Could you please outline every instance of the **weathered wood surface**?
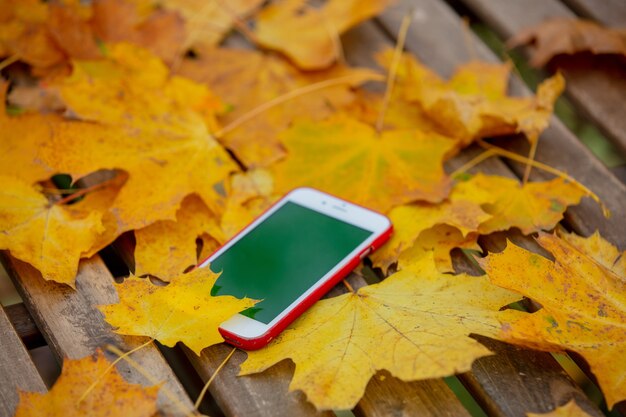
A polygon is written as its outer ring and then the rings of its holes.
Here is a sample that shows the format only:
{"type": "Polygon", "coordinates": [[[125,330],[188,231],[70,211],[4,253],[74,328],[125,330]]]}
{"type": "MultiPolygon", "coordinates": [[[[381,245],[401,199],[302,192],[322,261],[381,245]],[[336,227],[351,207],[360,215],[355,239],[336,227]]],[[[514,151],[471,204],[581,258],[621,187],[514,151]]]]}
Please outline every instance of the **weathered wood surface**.
{"type": "Polygon", "coordinates": [[[0,409],[0,416],[12,416],[19,402],[18,389],[30,392],[46,392],[46,387],[42,379],[9,319],[5,313],[4,309],[0,305],[0,409]]]}
{"type": "MultiPolygon", "coordinates": [[[[566,79],[566,92],[579,109],[591,119],[609,139],[613,141],[623,154],[626,154],[626,109],[623,104],[626,96],[626,77],[624,77],[624,66],[619,61],[605,57],[579,59],[568,57],[561,57],[556,62],[566,79]]],[[[503,38],[508,39],[522,29],[538,24],[551,17],[575,17],[572,11],[556,0],[512,0],[508,1],[486,0],[460,0],[465,4],[503,38]]],[[[599,5],[604,2],[594,2],[599,5]]]]}
{"type": "Polygon", "coordinates": [[[626,27],[626,3],[622,0],[563,0],[570,8],[583,17],[594,19],[608,26],[622,28],[626,27]]]}
{"type": "MultiPolygon", "coordinates": [[[[115,303],[117,299],[112,277],[98,256],[81,261],[77,278],[77,292],[67,286],[44,280],[39,272],[29,265],[13,258],[7,253],[3,251],[2,260],[32,316],[59,362],[65,357],[76,359],[92,354],[99,348],[111,343],[122,350],[127,351],[145,342],[146,338],[128,337],[115,334],[97,309],[96,305],[115,303]]],[[[164,385],[187,407],[191,407],[191,402],[171,369],[155,346],[151,344],[131,355],[133,360],[149,371],[156,381],[164,381],[164,385]]],[[[117,368],[128,382],[154,385],[122,360],[117,368]]],[[[174,415],[182,414],[175,404],[161,391],[159,398],[159,404],[162,409],[174,415]]]]}

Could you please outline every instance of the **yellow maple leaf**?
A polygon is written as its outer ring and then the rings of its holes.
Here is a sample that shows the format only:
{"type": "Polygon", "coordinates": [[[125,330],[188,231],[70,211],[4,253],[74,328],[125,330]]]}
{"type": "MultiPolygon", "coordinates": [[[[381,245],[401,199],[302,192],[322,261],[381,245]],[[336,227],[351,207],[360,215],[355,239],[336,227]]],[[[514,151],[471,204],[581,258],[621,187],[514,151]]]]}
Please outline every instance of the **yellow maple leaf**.
{"type": "Polygon", "coordinates": [[[440,224],[428,229],[422,231],[409,248],[402,251],[397,257],[398,269],[403,270],[405,265],[410,265],[417,256],[424,251],[432,251],[435,264],[439,273],[453,273],[455,272],[450,253],[453,249],[458,248],[481,251],[482,250],[478,243],[478,233],[470,233],[464,236],[457,228],[446,224],[440,224]]]}
{"type": "Polygon", "coordinates": [[[502,336],[509,341],[538,349],[554,351],[568,350],[576,352],[587,360],[602,389],[609,407],[626,397],[626,363],[623,359],[626,355],[626,270],[616,271],[604,267],[604,255],[596,259],[597,251],[586,252],[591,245],[573,245],[553,235],[541,233],[537,239],[540,245],[554,256],[555,262],[510,243],[502,253],[494,253],[478,261],[495,284],[518,292],[540,303],[543,308],[535,313],[518,321],[512,321],[503,327],[502,336]]]}
{"type": "Polygon", "coordinates": [[[129,417],[150,417],[158,413],[156,401],[160,386],[144,387],[126,382],[115,368],[109,369],[110,363],[104,356],[102,352],[98,350],[95,356],[90,356],[77,360],[65,359],[61,374],[52,388],[48,393],[38,393],[20,392],[20,401],[14,417],[81,417],[85,416],[98,417],[107,417],[113,415],[129,417]],[[79,400],[92,384],[97,381],[90,392],[80,402],[79,400]]]}
{"type": "Polygon", "coordinates": [[[255,305],[257,301],[248,298],[238,299],[232,296],[211,296],[211,291],[219,275],[214,273],[208,267],[196,269],[188,273],[173,277],[167,286],[156,286],[147,279],[143,279],[132,276],[116,286],[120,302],[97,307],[105,314],[105,320],[115,328],[115,332],[120,334],[151,337],[165,345],[172,347],[178,342],[182,342],[198,355],[206,347],[223,342],[223,339],[218,330],[219,325],[236,314],[255,305]]]}
{"type": "Polygon", "coordinates": [[[342,85],[328,86],[322,89],[293,97],[283,104],[270,108],[223,134],[218,138],[224,145],[233,151],[247,168],[268,166],[285,156],[285,151],[277,136],[297,118],[306,115],[315,120],[321,120],[328,117],[336,110],[352,104],[356,94],[349,88],[381,76],[370,70],[353,68],[337,65],[327,70],[304,74],[284,59],[276,56],[248,50],[224,48],[196,48],[196,58],[183,60],[178,73],[197,81],[205,83],[233,108],[229,111],[219,115],[220,122],[226,126],[236,123],[253,110],[281,96],[326,80],[337,79],[345,80],[342,85]]]}
{"type": "MultiPolygon", "coordinates": [[[[517,133],[524,133],[530,141],[536,141],[540,133],[548,126],[554,103],[564,88],[564,80],[560,73],[541,83],[535,97],[510,97],[506,95],[509,75],[511,67],[510,63],[497,64],[477,61],[470,62],[460,67],[449,81],[444,80],[409,54],[405,54],[399,67],[397,75],[397,85],[406,100],[418,104],[448,135],[459,138],[459,146],[464,147],[479,138],[517,133]]],[[[387,51],[379,56],[379,60],[386,67],[391,60],[392,51],[387,51]]]]}
{"type": "MultiPolygon", "coordinates": [[[[223,195],[219,191],[228,175],[238,169],[225,150],[210,136],[209,127],[216,124],[214,115],[223,106],[206,87],[180,77],[170,77],[167,69],[161,61],[146,50],[126,44],[109,45],[109,60],[91,61],[75,61],[75,70],[72,76],[57,84],[63,99],[75,115],[97,123],[94,135],[107,138],[91,144],[94,156],[82,155],[81,165],[96,164],[123,169],[129,173],[129,179],[117,198],[115,210],[118,220],[117,233],[145,226],[158,219],[173,218],[180,201],[187,195],[195,191],[214,212],[219,212],[223,204],[223,195]],[[159,187],[145,187],[157,183],[159,187]]],[[[70,169],[61,172],[75,172],[70,169]]]]}
{"type": "MultiPolygon", "coordinates": [[[[382,247],[371,255],[371,259],[375,266],[381,267],[385,272],[392,263],[397,261],[400,254],[411,246],[421,233],[437,225],[447,225],[452,226],[460,232],[461,238],[450,239],[449,242],[456,241],[463,242],[469,233],[476,232],[481,224],[491,218],[480,206],[485,202],[473,198],[471,194],[457,191],[457,185],[455,185],[447,199],[439,204],[417,203],[395,207],[389,213],[389,217],[394,227],[394,234],[382,247]]],[[[450,247],[446,245],[449,253],[450,247]]]]}
{"type": "Polygon", "coordinates": [[[13,256],[31,264],[41,272],[44,279],[67,284],[73,287],[79,260],[92,246],[104,229],[102,222],[103,210],[97,210],[86,200],[70,205],[58,205],[51,202],[40,192],[40,188],[33,187],[17,178],[0,175],[0,249],[9,249],[13,256]],[[86,205],[88,209],[82,209],[86,205]]]}
{"type": "Polygon", "coordinates": [[[454,141],[434,133],[426,133],[416,130],[398,130],[382,132],[379,136],[373,128],[343,115],[338,115],[322,122],[302,121],[296,123],[279,137],[290,152],[287,158],[272,166],[277,192],[282,193],[299,186],[311,186],[383,212],[394,206],[418,200],[437,202],[443,200],[449,192],[450,181],[443,171],[443,160],[454,145],[454,141]]]}
{"type": "Polygon", "coordinates": [[[526,416],[529,417],[591,417],[591,415],[587,413],[572,399],[566,404],[556,408],[554,411],[546,413],[527,413],[526,416]]]}
{"type": "Polygon", "coordinates": [[[217,248],[219,244],[223,244],[225,240],[216,217],[196,195],[190,195],[184,199],[176,215],[176,220],[168,220],[158,221],[144,228],[135,231],[136,244],[134,253],[135,261],[135,275],[140,276],[148,274],[155,276],[164,281],[168,281],[172,278],[181,274],[190,267],[196,266],[198,262],[196,244],[196,239],[206,233],[213,238],[214,246],[209,239],[203,240],[205,244],[211,245],[213,250],[217,248]]]}
{"type": "Polygon", "coordinates": [[[320,301],[306,312],[266,348],[248,353],[248,357],[241,367],[241,374],[260,372],[285,359],[291,358],[297,366],[289,390],[302,390],[318,409],[349,409],[354,407],[361,397],[370,378],[379,370],[387,370],[393,375],[405,381],[446,376],[469,370],[474,359],[490,354],[489,350],[468,336],[471,332],[493,337],[499,332],[500,320],[513,319],[523,313],[510,310],[498,311],[499,308],[516,300],[518,296],[490,284],[485,277],[453,276],[437,273],[431,252],[426,252],[404,270],[391,276],[381,283],[362,288],[355,292],[320,301]]]}
{"type": "Polygon", "coordinates": [[[468,180],[457,183],[454,187],[457,198],[476,202],[481,204],[482,209],[492,217],[480,223],[478,231],[481,235],[516,227],[526,235],[540,230],[550,230],[563,218],[563,214],[568,206],[578,204],[581,198],[587,195],[581,188],[561,178],[540,182],[533,182],[522,184],[516,179],[497,176],[488,176],[480,173],[475,175],[468,180]]]}
{"type": "Polygon", "coordinates": [[[340,53],[339,35],[355,25],[376,15],[392,2],[388,0],[328,0],[321,8],[317,9],[310,7],[305,0],[286,0],[270,4],[259,13],[255,21],[255,41],[261,46],[282,52],[292,60],[301,69],[310,70],[326,68],[331,65],[340,53]]]}

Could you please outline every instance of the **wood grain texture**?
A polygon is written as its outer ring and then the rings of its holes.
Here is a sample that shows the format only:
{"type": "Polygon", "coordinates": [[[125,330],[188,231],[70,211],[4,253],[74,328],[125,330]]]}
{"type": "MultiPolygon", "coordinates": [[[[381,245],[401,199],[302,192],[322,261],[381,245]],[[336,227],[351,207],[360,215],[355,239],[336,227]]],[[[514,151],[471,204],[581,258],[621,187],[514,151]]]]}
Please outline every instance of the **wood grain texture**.
{"type": "MultiPolygon", "coordinates": [[[[626,186],[611,173],[557,118],[553,117],[549,128],[543,133],[539,142],[536,159],[571,175],[598,195],[612,212],[612,219],[608,220],[604,217],[599,206],[587,198],[579,205],[568,210],[566,216],[568,221],[577,232],[587,235],[597,229],[608,240],[626,249],[626,222],[622,221],[626,216],[626,186]]],[[[460,19],[449,6],[438,0],[416,0],[414,1],[402,1],[381,16],[380,21],[392,35],[396,33],[402,18],[409,8],[413,7],[415,15],[415,23],[410,27],[407,43],[407,48],[443,76],[450,76],[456,67],[471,58],[477,58],[488,61],[497,61],[497,57],[477,38],[465,29],[460,19]],[[468,52],[468,41],[473,45],[468,52]]],[[[529,152],[526,139],[510,140],[501,139],[497,144],[525,155],[529,152]]],[[[521,96],[530,94],[529,90],[517,76],[513,75],[511,82],[511,94],[521,96]]],[[[536,181],[554,177],[534,168],[531,175],[531,180],[536,181]]],[[[514,164],[509,164],[517,174],[521,175],[524,167],[514,164]]]]}
{"type": "MultiPolygon", "coordinates": [[[[245,359],[247,355],[244,351],[238,350],[220,372],[212,383],[209,389],[211,394],[226,416],[263,416],[274,417],[307,416],[319,416],[330,417],[335,414],[328,412],[318,413],[301,392],[288,393],[288,388],[294,368],[293,363],[284,361],[259,374],[244,376],[238,376],[239,366],[245,359]]],[[[225,343],[204,349],[200,358],[186,348],[185,351],[191,363],[204,381],[209,379],[233,348],[225,343]]]]}
{"type": "Polygon", "coordinates": [[[594,19],[608,26],[626,28],[626,3],[622,0],[562,0],[566,4],[578,14],[584,17],[594,19]]]}
{"type": "Polygon", "coordinates": [[[12,416],[19,402],[18,389],[23,391],[34,392],[46,392],[46,387],[42,379],[4,310],[0,305],[0,409],[0,416],[12,416]]]}
{"type": "MultiPolygon", "coordinates": [[[[117,295],[113,286],[113,279],[98,256],[81,261],[77,278],[77,291],[65,285],[43,280],[39,272],[29,265],[10,256],[7,252],[2,252],[2,261],[14,282],[32,316],[60,363],[65,357],[75,359],[93,354],[95,350],[109,344],[114,345],[125,352],[145,342],[147,338],[122,336],[114,333],[109,325],[105,322],[101,313],[96,309],[97,305],[117,302],[117,295]]],[[[191,403],[175,375],[153,343],[133,354],[131,358],[147,370],[156,381],[163,381],[165,386],[185,405],[190,407],[191,403]]],[[[119,372],[130,382],[146,385],[154,385],[122,360],[118,366],[119,372]]],[[[178,415],[183,414],[161,390],[158,401],[160,409],[167,414],[178,415]]],[[[110,354],[108,359],[114,359],[110,354]]]]}
{"type": "MultiPolygon", "coordinates": [[[[621,150],[622,154],[626,154],[626,109],[623,104],[626,96],[626,79],[623,64],[617,60],[610,57],[558,57],[551,66],[559,69],[567,79],[566,90],[568,96],[583,113],[621,150]]],[[[508,1],[486,0],[460,0],[470,9],[506,40],[524,28],[536,25],[551,17],[576,17],[571,11],[557,0],[512,0],[508,1]]],[[[609,7],[602,2],[595,2],[600,10],[609,7]]]]}

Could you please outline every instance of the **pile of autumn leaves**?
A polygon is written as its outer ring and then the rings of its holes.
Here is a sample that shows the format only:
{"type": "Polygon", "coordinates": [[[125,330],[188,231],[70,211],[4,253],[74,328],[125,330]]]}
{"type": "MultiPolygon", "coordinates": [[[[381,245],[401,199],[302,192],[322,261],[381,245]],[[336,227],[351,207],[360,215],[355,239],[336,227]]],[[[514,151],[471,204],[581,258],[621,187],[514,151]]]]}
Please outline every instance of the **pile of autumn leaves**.
{"type": "MultiPolygon", "coordinates": [[[[573,235],[540,234],[537,242],[554,256],[554,262],[513,245],[480,261],[488,276],[452,275],[451,248],[477,249],[478,236],[516,227],[526,235],[555,227],[567,207],[578,203],[587,191],[561,178],[522,185],[515,179],[480,174],[447,176],[442,165],[463,148],[484,137],[521,133],[534,143],[548,124],[554,101],[564,87],[559,74],[543,83],[534,97],[515,98],[505,95],[511,65],[470,62],[446,82],[408,54],[395,57],[392,50],[377,55],[380,65],[398,76],[384,118],[380,119],[384,96],[361,87],[362,83],[384,81],[384,73],[338,64],[338,34],[381,11],[388,1],[329,0],[321,9],[312,9],[299,0],[273,3],[256,12],[261,1],[238,2],[237,7],[215,2],[164,0],[156,7],[153,2],[106,0],[91,3],[0,0],[0,54],[6,64],[20,62],[5,69],[0,115],[0,247],[39,270],[43,278],[74,286],[79,260],[93,255],[127,231],[135,233],[134,276],[152,276],[171,283],[163,287],[133,276],[117,286],[120,303],[101,307],[106,319],[120,334],[149,336],[169,346],[182,342],[196,352],[222,341],[216,327],[228,317],[253,305],[255,300],[208,295],[217,277],[206,268],[183,274],[291,188],[310,185],[388,214],[395,226],[395,237],[371,258],[375,267],[399,270],[380,283],[317,303],[267,348],[249,354],[241,373],[259,372],[288,357],[297,364],[290,389],[301,389],[318,409],[354,408],[372,375],[383,369],[404,380],[441,377],[469,370],[472,362],[490,351],[467,335],[474,333],[545,350],[573,350],[587,359],[610,405],[626,397],[620,378],[624,373],[624,344],[626,258],[597,234],[586,240],[573,235]],[[282,55],[216,46],[234,24],[261,48],[279,51],[282,55]],[[520,299],[523,294],[544,306],[535,314],[500,308],[520,299]],[[80,187],[62,194],[49,179],[58,174],[68,174],[80,187]],[[252,13],[254,30],[243,22],[252,13]]],[[[22,394],[22,411],[41,399],[38,394],[22,394]]]]}

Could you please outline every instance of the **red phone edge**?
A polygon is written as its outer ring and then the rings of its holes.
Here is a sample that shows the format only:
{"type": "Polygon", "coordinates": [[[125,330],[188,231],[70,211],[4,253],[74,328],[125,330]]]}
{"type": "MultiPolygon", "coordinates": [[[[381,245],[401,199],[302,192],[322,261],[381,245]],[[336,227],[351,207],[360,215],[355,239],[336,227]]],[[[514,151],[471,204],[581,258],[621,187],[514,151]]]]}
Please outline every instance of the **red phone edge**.
{"type": "MultiPolygon", "coordinates": [[[[285,328],[302,314],[353,270],[358,266],[362,259],[364,252],[368,255],[379,248],[390,238],[393,233],[393,226],[390,221],[389,227],[384,231],[366,248],[349,261],[345,266],[338,271],[309,295],[288,314],[279,321],[264,334],[254,339],[247,339],[219,327],[218,330],[227,343],[245,350],[256,350],[261,348],[268,344],[271,340],[282,332],[285,328]]],[[[262,216],[282,200],[281,198],[249,222],[252,223],[262,216]]],[[[206,262],[219,248],[197,264],[196,268],[206,262]]],[[[224,245],[239,236],[248,226],[247,226],[229,239],[224,245]]],[[[352,202],[349,203],[374,212],[376,211],[352,202]]],[[[346,200],[321,190],[316,190],[342,200],[346,200]]],[[[375,212],[378,214],[385,216],[381,213],[375,212]]]]}

